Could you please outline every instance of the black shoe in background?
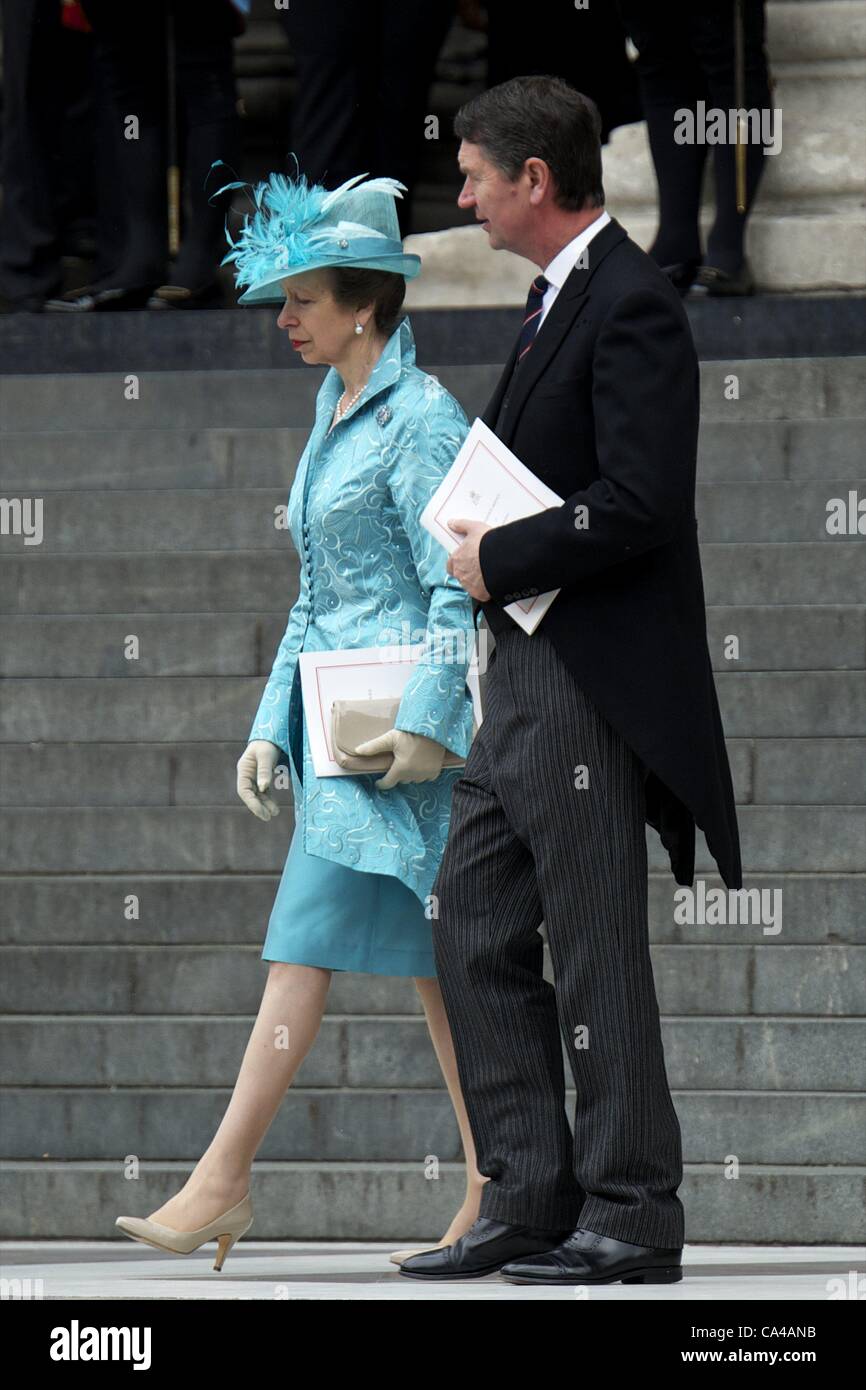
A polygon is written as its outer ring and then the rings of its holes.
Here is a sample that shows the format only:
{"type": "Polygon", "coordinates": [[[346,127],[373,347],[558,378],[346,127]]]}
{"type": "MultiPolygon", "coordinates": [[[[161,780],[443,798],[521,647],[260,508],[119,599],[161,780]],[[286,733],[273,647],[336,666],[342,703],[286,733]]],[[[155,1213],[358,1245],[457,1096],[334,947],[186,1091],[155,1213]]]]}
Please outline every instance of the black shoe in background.
{"type": "Polygon", "coordinates": [[[659,267],[663,273],[669,278],[681,297],[685,297],[693,284],[701,264],[699,260],[689,260],[659,267]]]}
{"type": "Polygon", "coordinates": [[[702,265],[697,272],[695,279],[690,291],[691,296],[695,298],[707,296],[735,296],[750,295],[755,292],[755,281],[748,260],[744,258],[739,268],[732,273],[710,265],[702,265]]]}

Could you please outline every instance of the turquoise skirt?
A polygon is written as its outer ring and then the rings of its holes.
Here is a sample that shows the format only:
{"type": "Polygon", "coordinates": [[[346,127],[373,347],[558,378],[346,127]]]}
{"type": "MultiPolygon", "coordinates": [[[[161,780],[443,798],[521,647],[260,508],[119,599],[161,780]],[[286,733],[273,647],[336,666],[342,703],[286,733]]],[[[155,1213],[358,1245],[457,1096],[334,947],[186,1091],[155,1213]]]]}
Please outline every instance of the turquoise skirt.
{"type": "Polygon", "coordinates": [[[307,854],[302,847],[300,828],[296,825],[271,913],[261,959],[319,966],[337,970],[397,976],[436,977],[431,924],[416,893],[393,876],[361,871],[330,860],[307,854]]]}
{"type": "MultiPolygon", "coordinates": [[[[392,875],[367,872],[304,852],[300,826],[296,824],[272,910],[261,958],[355,972],[399,976],[436,977],[431,924],[416,893],[392,875]]],[[[293,689],[290,714],[291,750],[299,780],[302,742],[299,691],[293,689]]]]}

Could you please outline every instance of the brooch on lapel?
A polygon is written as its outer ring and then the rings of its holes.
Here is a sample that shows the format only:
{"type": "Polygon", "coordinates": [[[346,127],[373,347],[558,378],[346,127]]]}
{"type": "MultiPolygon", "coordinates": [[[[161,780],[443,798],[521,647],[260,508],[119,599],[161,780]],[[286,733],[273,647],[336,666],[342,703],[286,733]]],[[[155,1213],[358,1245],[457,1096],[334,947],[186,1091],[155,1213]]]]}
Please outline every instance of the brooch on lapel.
{"type": "Polygon", "coordinates": [[[387,404],[383,404],[376,410],[376,420],[380,425],[384,425],[392,418],[392,410],[387,404]]]}

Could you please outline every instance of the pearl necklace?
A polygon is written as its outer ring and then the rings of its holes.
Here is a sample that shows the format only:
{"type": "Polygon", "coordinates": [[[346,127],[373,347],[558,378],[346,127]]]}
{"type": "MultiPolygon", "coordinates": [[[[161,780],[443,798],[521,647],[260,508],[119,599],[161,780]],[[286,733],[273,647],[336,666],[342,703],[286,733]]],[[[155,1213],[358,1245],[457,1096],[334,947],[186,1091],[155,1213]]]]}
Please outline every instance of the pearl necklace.
{"type": "Polygon", "coordinates": [[[345,394],[345,390],[337,404],[335,415],[329,430],[329,433],[343,417],[358,399],[366,388],[366,382],[352,397],[343,407],[342,401],[345,394]]]}

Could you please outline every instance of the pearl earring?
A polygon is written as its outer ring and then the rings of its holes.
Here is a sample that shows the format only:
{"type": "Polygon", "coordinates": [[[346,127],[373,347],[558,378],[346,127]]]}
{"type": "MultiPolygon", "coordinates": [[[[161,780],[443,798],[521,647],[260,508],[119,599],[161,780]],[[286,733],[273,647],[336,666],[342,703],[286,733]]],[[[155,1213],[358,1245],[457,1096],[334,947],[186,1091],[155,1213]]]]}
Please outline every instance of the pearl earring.
{"type": "Polygon", "coordinates": [[[356,335],[360,335],[363,331],[363,325],[357,322],[356,321],[354,331],[356,335]]]}

